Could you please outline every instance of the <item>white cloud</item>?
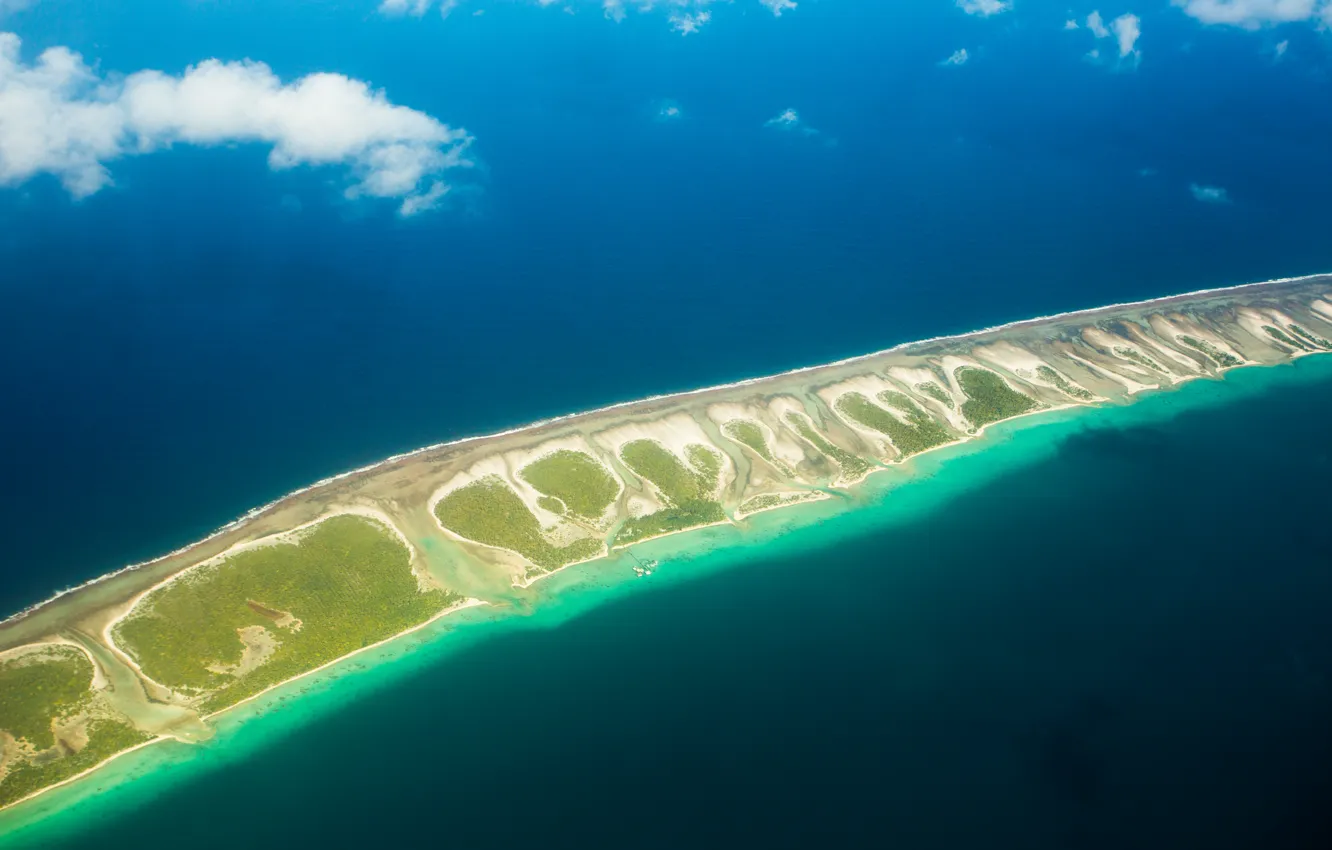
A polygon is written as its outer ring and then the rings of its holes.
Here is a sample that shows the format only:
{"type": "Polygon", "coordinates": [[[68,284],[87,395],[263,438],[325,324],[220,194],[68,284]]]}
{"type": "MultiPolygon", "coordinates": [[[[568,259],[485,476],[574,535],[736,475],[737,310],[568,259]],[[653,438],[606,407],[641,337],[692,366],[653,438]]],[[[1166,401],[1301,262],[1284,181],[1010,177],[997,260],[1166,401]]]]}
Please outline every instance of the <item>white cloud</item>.
{"type": "MultiPolygon", "coordinates": [[[[421,17],[433,6],[434,0],[382,0],[379,9],[380,13],[391,16],[409,15],[416,17],[421,17]]],[[[456,0],[452,3],[456,6],[456,0]]]]}
{"type": "Polygon", "coordinates": [[[1219,187],[1194,184],[1190,184],[1190,190],[1195,200],[1205,203],[1218,204],[1226,204],[1232,202],[1226,189],[1219,187]]]}
{"type": "Polygon", "coordinates": [[[695,13],[672,13],[669,19],[672,29],[686,36],[699,31],[701,27],[711,20],[711,14],[708,10],[695,13]]]}
{"type": "Polygon", "coordinates": [[[88,196],[113,183],[107,163],[124,156],[144,154],[176,145],[262,144],[270,146],[268,164],[274,170],[308,166],[340,166],[351,175],[346,195],[401,199],[400,213],[410,215],[434,206],[448,189],[441,176],[450,169],[471,164],[463,156],[471,140],[465,131],[453,129],[422,112],[390,103],[382,92],[340,74],[314,73],[285,84],[263,63],[206,60],[175,76],[148,69],[122,78],[99,76],[79,55],[63,47],[49,48],[28,66],[22,62],[19,36],[0,32],[0,185],[17,185],[40,173],[53,174],[76,197],[88,196]]]}
{"type": "MultiPolygon", "coordinates": [[[[11,13],[22,10],[32,5],[37,0],[0,0],[0,19],[11,13]]],[[[768,0],[764,0],[765,4],[768,0]]]]}
{"type": "MultiPolygon", "coordinates": [[[[618,22],[625,20],[631,10],[643,13],[663,11],[672,28],[686,35],[695,32],[712,17],[709,7],[719,4],[724,0],[566,0],[524,0],[528,4],[543,8],[557,6],[563,11],[573,14],[581,8],[594,7],[600,9],[605,18],[618,22]]],[[[496,0],[381,0],[378,9],[381,14],[393,17],[422,17],[433,8],[438,7],[444,16],[465,2],[477,4],[496,0]]],[[[797,9],[796,0],[756,0],[778,18],[783,12],[797,9]]],[[[1000,0],[967,0],[975,3],[1004,5],[1000,0]]],[[[0,2],[28,2],[28,0],[0,0],[0,2]]],[[[473,15],[482,14],[484,8],[474,10],[473,15]]]]}
{"type": "Polygon", "coordinates": [[[1303,21],[1316,20],[1324,24],[1332,24],[1332,0],[1172,0],[1173,5],[1181,7],[1186,14],[1206,24],[1230,25],[1250,29],[1256,29],[1263,26],[1303,21]]]}
{"type": "Polygon", "coordinates": [[[405,198],[400,207],[399,211],[402,216],[408,217],[437,208],[441,199],[450,191],[450,187],[441,181],[435,181],[425,192],[405,198]]]}
{"type": "Polygon", "coordinates": [[[658,101],[653,105],[653,113],[655,120],[660,122],[675,121],[683,118],[683,110],[677,102],[670,99],[658,101]]]}
{"type": "Polygon", "coordinates": [[[802,119],[796,109],[791,108],[784,111],[765,122],[765,127],[778,131],[796,134],[807,137],[816,137],[829,147],[837,146],[837,142],[835,138],[825,135],[822,131],[811,126],[802,119]]]}
{"type": "Polygon", "coordinates": [[[1093,11],[1088,16],[1086,20],[1086,26],[1096,38],[1109,38],[1110,32],[1105,25],[1099,11],[1093,11]]]}
{"type": "Polygon", "coordinates": [[[1110,24],[1118,44],[1120,58],[1126,58],[1130,56],[1139,57],[1140,53],[1135,46],[1141,34],[1140,25],[1140,20],[1135,14],[1126,14],[1118,17],[1110,24]]]}
{"type": "Polygon", "coordinates": [[[947,58],[938,63],[943,66],[960,66],[966,64],[970,58],[968,51],[964,48],[956,51],[947,58]]]}
{"type": "Polygon", "coordinates": [[[1064,26],[1064,30],[1069,31],[1078,30],[1080,27],[1078,21],[1074,19],[1070,19],[1065,22],[1064,26]]]}
{"type": "Polygon", "coordinates": [[[977,15],[983,17],[989,17],[1009,10],[1013,7],[1011,0],[956,0],[957,6],[969,15],[977,15]]]}
{"type": "Polygon", "coordinates": [[[1284,57],[1289,47],[1289,39],[1278,42],[1273,49],[1276,59],[1279,60],[1284,57]]]}
{"type": "MultiPolygon", "coordinates": [[[[1114,38],[1117,43],[1119,60],[1131,59],[1135,65],[1141,58],[1141,53],[1136,46],[1141,34],[1141,21],[1137,15],[1129,13],[1118,16],[1107,25],[1099,10],[1094,10],[1085,18],[1085,27],[1097,40],[1114,38]]],[[[1094,62],[1099,61],[1101,54],[1099,48],[1094,48],[1086,54],[1085,58],[1094,62]]],[[[1077,21],[1068,21],[1065,26],[1065,30],[1078,30],[1077,21]]]]}

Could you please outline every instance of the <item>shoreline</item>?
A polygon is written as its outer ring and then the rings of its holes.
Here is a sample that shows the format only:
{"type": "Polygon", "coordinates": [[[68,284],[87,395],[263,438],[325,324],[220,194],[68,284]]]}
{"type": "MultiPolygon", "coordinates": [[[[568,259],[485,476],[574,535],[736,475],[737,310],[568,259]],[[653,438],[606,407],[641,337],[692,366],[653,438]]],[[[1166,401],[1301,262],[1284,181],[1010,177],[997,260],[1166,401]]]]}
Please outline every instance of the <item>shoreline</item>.
{"type": "Polygon", "coordinates": [[[644,404],[689,398],[704,394],[740,388],[823,369],[832,369],[922,346],[969,339],[974,337],[1081,317],[1086,318],[1100,313],[1167,304],[1176,301],[1238,293],[1243,290],[1301,283],[1328,277],[1331,273],[1324,272],[1204,289],[1140,300],[1086,308],[1005,323],[957,334],[939,336],[901,343],[876,351],[829,362],[692,390],[660,394],[549,418],[489,434],[469,436],[424,446],[388,457],[370,464],[335,474],[289,492],[260,506],[251,509],[202,538],[154,558],[128,565],[67,588],[0,620],[0,628],[20,622],[68,595],[189,552],[265,514],[289,500],[328,485],[440,449],[520,434],[552,425],[644,404]]]}
{"type": "MultiPolygon", "coordinates": [[[[464,610],[492,604],[481,600],[471,598],[441,611],[427,620],[401,632],[337,658],[281,682],[276,683],[230,706],[200,717],[201,722],[219,717],[278,689],[290,685],[371,650],[376,649],[421,630],[448,616],[464,610]]],[[[89,777],[122,757],[162,742],[175,741],[188,746],[192,746],[172,736],[160,734],[151,739],[116,753],[81,772],[51,785],[39,789],[24,797],[0,807],[0,814],[10,811],[47,793],[89,777]]],[[[154,681],[143,675],[144,680],[154,681]]],[[[86,649],[79,648],[87,654],[86,649]]]]}
{"type": "MultiPolygon", "coordinates": [[[[6,811],[90,775],[125,754],[166,739],[196,744],[211,720],[426,628],[461,610],[482,605],[499,606],[572,567],[594,564],[614,584],[635,547],[670,537],[685,540],[665,549],[689,561],[692,551],[711,548],[706,531],[730,526],[743,536],[748,517],[845,495],[852,498],[881,471],[914,477],[915,459],[982,443],[996,425],[1079,409],[1118,409],[1140,394],[1159,395],[1205,377],[1221,381],[1235,368],[1286,363],[1332,348],[1332,275],[1318,274],[1230,286],[1026,319],[970,332],[910,342],[836,361],[690,391],[658,395],[530,423],[518,428],[426,446],[322,479],[248,512],[201,539],[162,556],[96,577],[0,622],[0,650],[60,640],[72,628],[107,650],[104,663],[144,687],[147,697],[172,711],[140,714],[134,699],[119,708],[149,739],[3,807],[6,811]],[[382,528],[405,549],[415,579],[449,590],[454,601],[408,628],[294,675],[204,716],[194,696],[152,679],[117,641],[115,631],[153,592],[239,553],[300,540],[307,530],[342,514],[362,516],[382,528]],[[746,494],[788,485],[821,493],[701,525],[663,531],[618,547],[603,538],[600,552],[531,576],[532,563],[516,549],[474,541],[444,526],[434,508],[448,492],[477,475],[492,474],[515,483],[523,466],[552,446],[588,453],[620,481],[614,516],[642,509],[625,495],[632,476],[619,466],[622,444],[631,439],[652,440],[679,457],[695,441],[719,453],[721,491],[714,494],[738,513],[746,494]],[[838,407],[846,393],[875,394],[884,389],[910,392],[956,438],[927,448],[913,448],[914,438],[838,407]],[[758,422],[778,453],[800,471],[758,476],[737,459],[744,446],[723,429],[734,418],[758,422]],[[968,379],[962,369],[988,371],[990,379],[968,379]],[[1283,333],[1303,335],[1311,344],[1292,343],[1283,333]],[[703,538],[684,538],[691,531],[706,532],[703,538]]],[[[564,584],[530,597],[531,602],[550,602],[564,584]]],[[[540,503],[523,502],[538,519],[540,503]]]]}
{"type": "MultiPolygon", "coordinates": [[[[273,685],[234,704],[200,717],[201,722],[213,720],[269,694],[348,661],[362,654],[407,637],[461,611],[494,604],[480,599],[468,598],[459,603],[442,610],[423,622],[273,685]]],[[[975,434],[913,454],[907,459],[877,466],[846,487],[862,486],[877,473],[899,470],[915,459],[980,441],[992,427],[1071,410],[1095,411],[1126,406],[1107,398],[1090,404],[1071,403],[1045,407],[982,426],[975,434]]],[[[375,514],[372,519],[385,525],[396,536],[403,537],[401,530],[386,516],[372,510],[348,508],[330,511],[298,527],[266,537],[239,543],[225,551],[156,583],[136,599],[196,568],[219,560],[234,551],[284,542],[280,538],[290,536],[334,516],[375,514]]],[[[575,567],[603,560],[611,560],[638,544],[723,526],[743,531],[742,523],[728,519],[701,526],[655,535],[594,557],[571,563],[541,574],[515,587],[526,589],[575,567]]],[[[87,778],[123,757],[164,741],[186,742],[169,735],[160,735],[115,754],[77,774],[45,787],[0,808],[0,816],[47,793],[87,778]]],[[[1163,395],[1206,376],[1181,376],[1167,385],[1140,391],[1163,395]]],[[[828,500],[823,498],[794,502],[757,511],[747,517],[800,505],[807,505],[828,500]]],[[[1221,380],[1229,372],[1268,364],[1246,362],[1220,369],[1214,379],[1221,380]]],[[[1332,351],[1300,351],[1290,357],[1290,363],[1315,354],[1332,354],[1332,351]]],[[[97,663],[83,646],[68,643],[89,657],[96,669],[97,663]]],[[[113,625],[123,619],[123,613],[105,626],[108,637],[113,625]]],[[[134,665],[134,670],[146,681],[152,681],[134,665]]],[[[109,646],[119,649],[113,640],[107,640],[109,646]]],[[[415,550],[408,544],[409,554],[415,550]]]]}

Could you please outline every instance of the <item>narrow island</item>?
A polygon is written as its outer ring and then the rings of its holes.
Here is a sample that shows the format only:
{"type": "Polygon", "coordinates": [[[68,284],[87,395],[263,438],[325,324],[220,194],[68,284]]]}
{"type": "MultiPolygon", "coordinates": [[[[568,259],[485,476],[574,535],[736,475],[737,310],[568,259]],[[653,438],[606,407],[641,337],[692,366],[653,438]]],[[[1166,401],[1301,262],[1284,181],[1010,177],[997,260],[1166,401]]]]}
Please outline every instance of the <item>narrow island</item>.
{"type": "Polygon", "coordinates": [[[720,387],[623,404],[494,435],[429,447],[320,482],[255,511],[189,547],[89,582],[0,623],[0,807],[13,805],[87,774],[119,754],[163,740],[200,741],[211,735],[211,718],[264,692],[474,604],[506,603],[542,577],[657,537],[719,524],[743,524],[749,515],[830,496],[925,451],[978,437],[992,423],[1069,406],[1125,403],[1138,394],[1245,366],[1272,365],[1332,349],[1332,276],[1313,276],[1209,291],[1028,321],[969,334],[908,344],[863,357],[720,387]]]}

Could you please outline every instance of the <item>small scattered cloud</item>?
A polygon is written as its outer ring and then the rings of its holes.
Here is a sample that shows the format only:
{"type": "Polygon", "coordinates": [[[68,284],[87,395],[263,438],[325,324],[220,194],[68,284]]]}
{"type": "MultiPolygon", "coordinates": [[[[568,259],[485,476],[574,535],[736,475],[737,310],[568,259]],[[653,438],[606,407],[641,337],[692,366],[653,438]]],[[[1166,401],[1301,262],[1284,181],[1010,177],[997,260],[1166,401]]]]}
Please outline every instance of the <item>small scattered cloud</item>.
{"type": "Polygon", "coordinates": [[[472,164],[464,155],[472,140],[465,130],[451,128],[425,113],[391,103],[383,93],[358,80],[334,73],[314,73],[285,83],[263,62],[206,60],[175,76],[148,69],[124,76],[101,75],[67,47],[49,47],[31,65],[22,62],[20,37],[0,32],[0,186],[16,186],[39,174],[53,174],[74,197],[88,197],[113,183],[108,163],[123,157],[146,154],[180,145],[210,146],[242,144],[267,145],[269,167],[275,171],[303,167],[339,167],[350,176],[346,196],[398,199],[402,215],[412,215],[434,207],[448,190],[445,172],[472,164]]]}
{"type": "Polygon", "coordinates": [[[794,109],[787,109],[773,118],[765,122],[765,126],[788,130],[802,126],[798,112],[794,109]]]}
{"type": "Polygon", "coordinates": [[[1203,203],[1216,204],[1230,204],[1231,200],[1226,189],[1221,187],[1202,185],[1194,183],[1190,185],[1190,190],[1195,200],[1203,203]]]}
{"type": "Polygon", "coordinates": [[[1073,19],[1067,19],[1064,25],[1064,30],[1071,31],[1078,30],[1080,26],[1077,20],[1073,19]]]}
{"type": "Polygon", "coordinates": [[[939,63],[942,66],[949,67],[953,67],[965,65],[969,61],[970,57],[967,50],[964,48],[956,51],[939,63]]]}
{"type": "Polygon", "coordinates": [[[990,17],[1011,10],[1013,5],[1011,0],[957,0],[956,4],[965,14],[983,17],[990,17]]]}
{"type": "Polygon", "coordinates": [[[652,112],[654,120],[661,122],[668,122],[681,120],[684,116],[682,108],[676,101],[667,99],[655,102],[652,107],[652,112]]]}
{"type": "Polygon", "coordinates": [[[37,0],[0,0],[0,18],[4,18],[11,13],[20,11],[32,5],[37,0]]]}
{"type": "Polygon", "coordinates": [[[1283,40],[1273,46],[1274,61],[1280,61],[1287,53],[1289,46],[1289,39],[1283,40]]]}
{"type": "Polygon", "coordinates": [[[1332,0],[1172,0],[1172,4],[1181,8],[1185,14],[1205,24],[1226,25],[1252,29],[1287,23],[1310,21],[1323,25],[1332,25],[1332,0]]]}
{"type": "Polygon", "coordinates": [[[1094,10],[1086,17],[1086,26],[1096,38],[1100,39],[1110,37],[1110,31],[1105,25],[1099,10],[1094,10]]]}
{"type": "Polygon", "coordinates": [[[669,18],[672,29],[684,36],[698,32],[703,26],[711,20],[711,11],[701,11],[694,13],[672,13],[669,18]]]}
{"type": "MultiPolygon", "coordinates": [[[[378,8],[380,13],[389,16],[403,16],[422,17],[434,4],[436,0],[382,0],[378,8]]],[[[456,0],[454,0],[452,5],[456,5],[456,0]]]]}
{"type": "MultiPolygon", "coordinates": [[[[1117,46],[1117,52],[1121,65],[1127,61],[1135,67],[1141,58],[1141,53],[1137,46],[1141,33],[1141,20],[1137,15],[1130,13],[1121,14],[1107,24],[1099,11],[1094,9],[1085,19],[1085,28],[1096,40],[1114,39],[1117,46]]],[[[1099,62],[1101,58],[1100,47],[1094,47],[1084,56],[1088,61],[1099,62]]],[[[1081,29],[1075,21],[1068,21],[1065,26],[1066,31],[1081,29]]]]}
{"type": "Polygon", "coordinates": [[[784,111],[765,122],[765,127],[782,132],[792,133],[808,137],[816,137],[822,139],[827,145],[832,146],[837,144],[835,139],[826,135],[822,131],[811,126],[792,108],[784,111]]]}
{"type": "Polygon", "coordinates": [[[1113,20],[1111,26],[1118,45],[1119,55],[1121,59],[1132,57],[1136,59],[1142,54],[1137,50],[1136,44],[1141,34],[1140,20],[1135,14],[1124,14],[1113,20]]]}
{"type": "Polygon", "coordinates": [[[402,202],[399,212],[404,217],[410,217],[420,213],[436,209],[445,195],[450,191],[450,187],[441,181],[434,181],[425,192],[407,197],[402,202]]]}
{"type": "MultiPolygon", "coordinates": [[[[694,33],[711,20],[711,7],[722,4],[722,0],[585,0],[581,2],[563,2],[559,0],[521,0],[528,5],[544,8],[555,7],[569,14],[574,14],[588,6],[599,8],[605,18],[618,22],[625,20],[630,12],[648,13],[663,12],[671,28],[685,36],[694,33]]],[[[455,9],[463,5],[474,6],[484,3],[493,3],[499,0],[380,0],[378,8],[380,14],[392,17],[423,17],[433,9],[437,9],[446,18],[455,9]]],[[[778,17],[797,8],[796,0],[756,0],[759,4],[778,17]]],[[[0,0],[0,10],[6,2],[28,3],[32,0],[0,0]]],[[[484,7],[474,9],[473,15],[483,14],[484,7]]],[[[976,0],[976,2],[994,3],[1000,0],[976,0]]]]}

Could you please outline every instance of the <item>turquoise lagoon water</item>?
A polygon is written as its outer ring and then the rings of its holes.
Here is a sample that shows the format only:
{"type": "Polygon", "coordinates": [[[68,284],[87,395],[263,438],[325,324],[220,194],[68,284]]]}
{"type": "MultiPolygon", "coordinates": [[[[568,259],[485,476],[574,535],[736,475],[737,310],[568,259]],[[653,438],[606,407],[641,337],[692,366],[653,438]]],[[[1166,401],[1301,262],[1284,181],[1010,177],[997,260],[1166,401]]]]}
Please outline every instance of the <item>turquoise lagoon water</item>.
{"type": "MultiPolygon", "coordinates": [[[[1174,446],[1193,444],[1217,468],[1273,465],[1282,452],[1308,450],[1299,435],[1256,447],[1251,438],[1332,413],[1332,358],[1309,357],[1289,366],[1233,371],[1220,381],[1199,381],[1122,406],[1049,412],[991,428],[983,440],[935,452],[873,477],[849,497],[760,514],[743,524],[679,535],[635,547],[638,557],[660,559],[657,571],[638,579],[626,557],[571,568],[535,586],[525,610],[476,607],[275,692],[218,719],[216,737],[201,746],[161,743],[121,758],[92,776],[0,816],[4,846],[128,846],[164,828],[193,847],[233,846],[238,836],[277,829],[327,834],[329,816],[377,783],[391,785],[407,810],[432,804],[429,829],[392,810],[332,834],[349,841],[364,828],[399,846],[477,818],[491,824],[460,846],[503,846],[524,832],[492,824],[562,791],[539,783],[553,775],[576,788],[580,774],[564,747],[586,752],[599,777],[618,772],[598,762],[603,750],[633,755],[642,743],[595,701],[580,705],[579,693],[648,689],[636,677],[676,683],[665,692],[653,691],[641,723],[655,739],[689,739],[734,722],[735,699],[697,700],[711,686],[697,668],[750,650],[764,677],[754,688],[776,688],[783,696],[829,688],[829,665],[843,688],[860,678],[934,682],[924,698],[909,687],[872,698],[883,717],[863,718],[844,693],[825,696],[857,736],[886,722],[909,728],[915,713],[949,714],[946,679],[964,691],[981,687],[992,664],[961,672],[949,642],[1007,653],[1013,648],[986,628],[1015,589],[1033,580],[1030,563],[1061,569],[1070,582],[1108,580],[1079,570],[1090,549],[1122,551],[1122,582],[1129,592],[1140,592],[1146,570],[1168,576],[1184,567],[1176,554],[1161,562],[1137,540],[1160,541],[1179,510],[1180,534],[1198,536],[1184,503],[1217,502],[1258,517],[1251,528],[1228,510],[1219,513],[1215,540],[1196,539],[1199,562],[1218,563],[1217,585],[1193,587],[1202,600],[1225,593],[1226,533],[1277,533],[1293,499],[1327,506],[1328,456],[1287,458],[1309,481],[1234,479],[1239,491],[1227,494],[1204,482],[1194,492],[1174,446]],[[462,772],[486,785],[524,775],[534,783],[481,813],[445,780],[456,747],[462,772]],[[802,658],[801,640],[849,654],[881,641],[880,628],[903,641],[889,664],[882,656],[841,670],[835,657],[802,658]],[[470,695],[513,706],[531,700],[501,728],[461,729],[470,695]],[[780,648],[801,661],[776,674],[757,658],[781,658],[775,648],[745,649],[754,634],[789,634],[780,648]],[[936,648],[919,642],[923,611],[934,611],[936,648]],[[695,695],[684,709],[663,704],[665,693],[695,695]],[[882,594],[882,614],[855,614],[875,594],[882,594]],[[319,785],[330,770],[343,772],[345,784],[319,785]],[[438,726],[430,725],[428,705],[441,704],[438,726]],[[695,632],[710,648],[685,650],[695,632]],[[870,549],[885,559],[867,566],[861,556],[870,549]],[[484,742],[438,743],[475,734],[484,742]],[[825,644],[817,635],[831,627],[836,638],[825,644]],[[952,539],[928,542],[943,527],[952,539]],[[324,755],[347,747],[346,761],[324,755]],[[1125,493],[1139,504],[1122,513],[1125,493]],[[404,705],[419,713],[400,723],[404,705]],[[1040,509],[1024,518],[1021,502],[1040,509]]],[[[1080,745],[1057,727],[1034,773],[1053,771],[1072,800],[1052,806],[1045,825],[1022,836],[1038,846],[1099,846],[1107,791],[1080,745]]],[[[809,728],[830,721],[792,699],[765,745],[806,766],[790,775],[811,814],[836,812],[845,842],[858,843],[850,796],[839,780],[831,792],[808,769],[809,728]]],[[[617,800],[591,800],[597,819],[544,820],[533,828],[553,845],[667,846],[684,839],[627,805],[624,826],[615,826],[617,800]]],[[[956,804],[990,809],[968,794],[1010,785],[1024,760],[970,753],[968,769],[990,780],[955,780],[956,804]]],[[[774,824],[748,814],[735,823],[712,813],[717,831],[775,844],[813,834],[799,815],[774,824]]],[[[688,800],[664,792],[682,781],[656,753],[633,757],[638,784],[623,790],[632,798],[688,800]]],[[[1152,703],[1145,684],[1135,696],[1081,696],[1055,727],[1097,725],[1135,701],[1152,703]]],[[[1079,672],[1000,658],[993,665],[1009,671],[1002,690],[1011,695],[1079,672]]],[[[1289,665],[1314,699],[1328,699],[1327,669],[1293,638],[1289,665]]],[[[1064,587],[1017,620],[1053,620],[1071,646],[1093,653],[1094,640],[1056,614],[1064,587]]],[[[889,761],[857,780],[909,798],[917,775],[898,775],[889,761]]],[[[771,769],[775,755],[752,744],[725,772],[771,769]]],[[[917,847],[968,838],[938,822],[935,832],[902,825],[917,847]]],[[[984,829],[1002,845],[1014,825],[994,814],[984,829]]],[[[996,700],[995,713],[1033,714],[1017,697],[1013,707],[996,700]]],[[[934,743],[963,747],[970,735],[955,730],[934,743]]],[[[1107,625],[1101,643],[1133,642],[1132,628],[1117,636],[1107,625]]],[[[857,759],[843,752],[837,769],[854,772],[857,759]]],[[[1311,576],[1329,590],[1327,561],[1311,576]]],[[[1130,693],[1140,684],[1130,672],[1119,684],[1130,693]]],[[[696,830],[709,819],[687,809],[696,830]]],[[[1096,681],[1096,661],[1082,675],[1096,681]]],[[[1244,717],[1265,722],[1256,708],[1244,717]]]]}

